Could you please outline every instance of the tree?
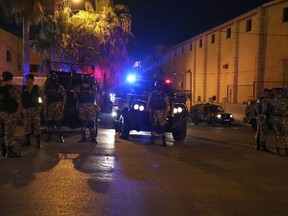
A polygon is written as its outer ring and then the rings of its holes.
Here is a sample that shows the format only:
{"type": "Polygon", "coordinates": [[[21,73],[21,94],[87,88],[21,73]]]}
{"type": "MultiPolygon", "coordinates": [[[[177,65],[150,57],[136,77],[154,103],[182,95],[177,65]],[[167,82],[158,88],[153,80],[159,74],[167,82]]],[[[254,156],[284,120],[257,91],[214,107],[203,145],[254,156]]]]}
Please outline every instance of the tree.
{"type": "Polygon", "coordinates": [[[35,41],[34,46],[38,51],[43,52],[54,53],[60,61],[72,63],[89,64],[93,63],[101,69],[104,85],[110,86],[113,85],[113,81],[118,79],[120,69],[127,61],[128,56],[126,47],[130,37],[132,36],[131,31],[131,17],[126,6],[122,5],[113,5],[112,0],[95,0],[95,10],[90,2],[85,2],[85,10],[81,10],[74,14],[71,9],[67,7],[62,10],[56,11],[55,15],[44,16],[41,25],[41,31],[35,41]]]}
{"type": "Polygon", "coordinates": [[[39,22],[44,12],[48,12],[54,11],[52,7],[56,2],[53,0],[8,0],[10,1],[4,0],[0,0],[0,6],[4,12],[7,17],[13,17],[17,24],[22,23],[23,27],[22,32],[23,30],[23,77],[30,72],[30,54],[29,33],[31,25],[36,24],[39,22]],[[42,6],[45,4],[45,7],[42,6]]]}

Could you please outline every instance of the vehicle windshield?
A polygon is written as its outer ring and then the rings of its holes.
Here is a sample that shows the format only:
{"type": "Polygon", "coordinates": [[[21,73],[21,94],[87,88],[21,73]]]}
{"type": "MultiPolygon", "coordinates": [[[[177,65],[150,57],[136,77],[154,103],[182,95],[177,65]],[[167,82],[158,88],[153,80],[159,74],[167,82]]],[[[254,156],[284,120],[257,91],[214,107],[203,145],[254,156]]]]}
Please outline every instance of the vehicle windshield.
{"type": "Polygon", "coordinates": [[[223,112],[223,108],[220,106],[209,106],[209,111],[212,112],[223,112]]]}

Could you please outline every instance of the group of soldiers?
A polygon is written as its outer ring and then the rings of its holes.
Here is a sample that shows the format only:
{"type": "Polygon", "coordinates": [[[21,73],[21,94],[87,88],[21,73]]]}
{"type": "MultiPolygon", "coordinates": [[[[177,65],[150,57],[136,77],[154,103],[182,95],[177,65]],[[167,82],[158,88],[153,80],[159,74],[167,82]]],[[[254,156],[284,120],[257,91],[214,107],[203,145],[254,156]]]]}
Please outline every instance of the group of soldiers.
{"type": "Polygon", "coordinates": [[[257,129],[255,137],[256,143],[255,149],[258,150],[269,152],[266,143],[266,139],[269,126],[272,124],[273,128],[274,136],[275,154],[279,155],[288,156],[288,99],[284,97],[283,88],[277,88],[272,90],[268,89],[264,89],[262,96],[258,98],[255,109],[257,116],[257,129]]]}
{"type": "MultiPolygon", "coordinates": [[[[19,117],[23,117],[25,140],[22,146],[31,146],[31,136],[35,134],[36,140],[36,147],[42,148],[41,139],[41,112],[44,107],[44,113],[47,130],[47,136],[45,140],[47,142],[51,141],[54,127],[56,126],[56,132],[60,143],[64,143],[64,138],[61,132],[61,129],[67,97],[64,87],[58,83],[58,77],[56,73],[50,73],[47,81],[42,89],[39,85],[34,85],[34,75],[32,74],[25,75],[26,83],[19,92],[17,88],[12,85],[13,75],[11,72],[6,71],[2,73],[3,83],[0,88],[0,132],[1,154],[6,157],[21,157],[21,155],[13,151],[13,136],[15,132],[17,120],[19,117]]],[[[77,86],[74,92],[74,98],[78,103],[78,107],[79,119],[81,123],[81,131],[82,137],[80,142],[86,142],[86,128],[88,128],[90,132],[91,143],[97,143],[95,127],[96,112],[95,107],[97,96],[96,90],[90,82],[89,76],[83,76],[82,82],[77,86]]]]}

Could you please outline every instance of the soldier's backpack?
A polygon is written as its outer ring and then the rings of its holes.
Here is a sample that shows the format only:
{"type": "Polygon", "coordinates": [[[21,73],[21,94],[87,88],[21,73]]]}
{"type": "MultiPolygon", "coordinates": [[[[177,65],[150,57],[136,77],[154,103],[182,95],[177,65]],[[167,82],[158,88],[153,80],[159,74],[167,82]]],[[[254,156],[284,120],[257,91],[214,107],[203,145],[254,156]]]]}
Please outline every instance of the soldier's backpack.
{"type": "Polygon", "coordinates": [[[0,86],[0,111],[2,111],[11,113],[15,113],[17,110],[18,106],[17,102],[12,99],[9,95],[9,91],[12,86],[0,86]]]}

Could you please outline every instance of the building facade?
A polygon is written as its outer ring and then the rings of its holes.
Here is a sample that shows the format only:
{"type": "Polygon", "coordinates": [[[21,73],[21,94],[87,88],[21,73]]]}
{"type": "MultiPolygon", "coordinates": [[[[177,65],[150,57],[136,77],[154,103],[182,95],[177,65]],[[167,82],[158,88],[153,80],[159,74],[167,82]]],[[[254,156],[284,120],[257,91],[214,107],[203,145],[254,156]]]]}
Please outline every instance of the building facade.
{"type": "Polygon", "coordinates": [[[216,96],[216,103],[243,104],[249,99],[258,97],[264,88],[281,87],[288,85],[288,0],[276,0],[259,7],[181,43],[167,49],[165,49],[156,56],[160,64],[159,71],[174,80],[174,88],[181,90],[187,90],[193,94],[188,103],[192,104],[200,102],[209,102],[213,96],[216,96]]]}

